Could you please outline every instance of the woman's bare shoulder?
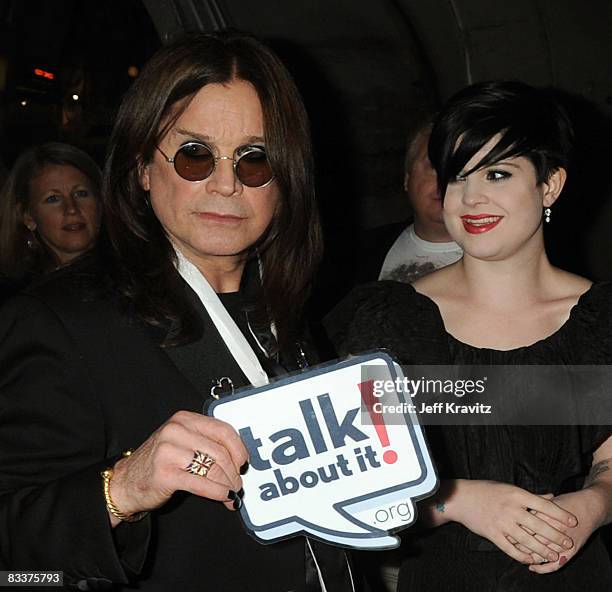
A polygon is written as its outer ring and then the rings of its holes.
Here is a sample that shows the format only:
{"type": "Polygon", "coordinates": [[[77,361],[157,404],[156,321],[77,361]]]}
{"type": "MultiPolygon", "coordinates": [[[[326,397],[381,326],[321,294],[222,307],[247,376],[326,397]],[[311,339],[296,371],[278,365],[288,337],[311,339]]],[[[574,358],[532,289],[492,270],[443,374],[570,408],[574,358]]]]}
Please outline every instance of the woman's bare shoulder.
{"type": "Polygon", "coordinates": [[[435,300],[437,296],[448,294],[452,287],[457,285],[459,277],[459,262],[444,267],[418,279],[412,285],[417,292],[435,300]]]}
{"type": "Polygon", "coordinates": [[[576,300],[590,289],[593,284],[591,280],[576,274],[557,268],[555,268],[555,279],[553,292],[556,299],[563,300],[561,299],[576,300]]]}

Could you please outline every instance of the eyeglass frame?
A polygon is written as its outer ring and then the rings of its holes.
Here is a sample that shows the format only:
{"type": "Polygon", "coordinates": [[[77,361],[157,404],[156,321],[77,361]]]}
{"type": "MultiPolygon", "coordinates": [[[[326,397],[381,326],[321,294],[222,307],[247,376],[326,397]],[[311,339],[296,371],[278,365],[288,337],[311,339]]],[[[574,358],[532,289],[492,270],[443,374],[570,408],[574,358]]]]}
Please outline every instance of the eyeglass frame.
{"type": "MultiPolygon", "coordinates": [[[[199,141],[191,141],[183,144],[179,147],[173,157],[168,157],[164,151],[158,145],[156,148],[167,162],[173,165],[174,170],[180,178],[192,183],[198,183],[204,181],[212,176],[216,169],[218,160],[229,160],[233,161],[233,170],[235,178],[244,186],[256,189],[264,188],[270,185],[275,179],[276,176],[272,170],[272,176],[267,182],[262,185],[256,186],[245,185],[240,179],[237,173],[237,167],[240,160],[245,156],[251,152],[256,152],[256,149],[248,150],[235,159],[235,154],[239,149],[244,147],[261,148],[247,144],[237,147],[234,151],[234,156],[229,156],[223,155],[219,156],[215,156],[212,148],[206,143],[199,141]],[[186,147],[192,145],[204,146],[210,152],[214,162],[213,167],[209,175],[200,180],[191,180],[187,179],[180,174],[176,168],[176,157],[178,153],[186,147]]],[[[268,154],[263,150],[264,154],[268,154]]]]}

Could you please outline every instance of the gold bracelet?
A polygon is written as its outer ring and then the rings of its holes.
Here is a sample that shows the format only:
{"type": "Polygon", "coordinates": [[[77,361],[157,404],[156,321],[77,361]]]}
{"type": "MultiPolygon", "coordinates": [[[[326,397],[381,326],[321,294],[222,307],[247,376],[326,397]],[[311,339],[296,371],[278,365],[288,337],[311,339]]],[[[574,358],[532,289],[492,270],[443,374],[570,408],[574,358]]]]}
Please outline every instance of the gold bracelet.
{"type": "MultiPolygon", "coordinates": [[[[110,482],[114,474],[114,470],[111,466],[100,473],[103,479],[103,489],[106,506],[109,512],[119,520],[130,523],[140,521],[150,513],[146,511],[136,513],[131,515],[127,515],[119,510],[113,501],[110,494],[110,482]]],[[[122,455],[124,458],[130,456],[133,450],[127,450],[122,455]]]]}

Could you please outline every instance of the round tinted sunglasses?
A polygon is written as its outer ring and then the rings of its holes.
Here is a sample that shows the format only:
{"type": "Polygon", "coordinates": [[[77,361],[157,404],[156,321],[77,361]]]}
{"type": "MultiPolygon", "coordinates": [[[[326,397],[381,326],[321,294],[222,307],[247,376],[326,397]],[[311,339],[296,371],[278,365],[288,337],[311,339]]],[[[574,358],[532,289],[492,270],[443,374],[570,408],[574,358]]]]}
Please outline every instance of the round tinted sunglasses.
{"type": "Polygon", "coordinates": [[[167,162],[173,164],[175,170],[180,177],[192,182],[198,182],[206,179],[213,173],[219,160],[232,160],[235,175],[243,185],[254,188],[265,187],[273,181],[274,175],[268,161],[265,148],[257,145],[247,145],[238,147],[235,151],[233,157],[227,156],[214,156],[211,148],[204,143],[192,141],[184,144],[179,148],[173,158],[168,157],[158,146],[157,148],[167,162]]]}

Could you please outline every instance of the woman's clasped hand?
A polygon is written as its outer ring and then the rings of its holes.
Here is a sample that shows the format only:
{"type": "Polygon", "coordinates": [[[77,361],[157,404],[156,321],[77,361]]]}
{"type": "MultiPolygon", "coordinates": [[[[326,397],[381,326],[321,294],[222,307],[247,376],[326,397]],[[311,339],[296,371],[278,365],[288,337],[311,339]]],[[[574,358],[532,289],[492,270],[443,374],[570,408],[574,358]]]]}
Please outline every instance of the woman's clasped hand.
{"type": "Polygon", "coordinates": [[[456,489],[461,491],[460,497],[468,502],[463,504],[457,502],[453,518],[475,533],[489,540],[510,557],[522,563],[529,564],[558,561],[560,552],[574,547],[573,533],[578,522],[576,516],[545,496],[536,495],[514,485],[492,481],[470,480],[457,480],[456,489]]]}

